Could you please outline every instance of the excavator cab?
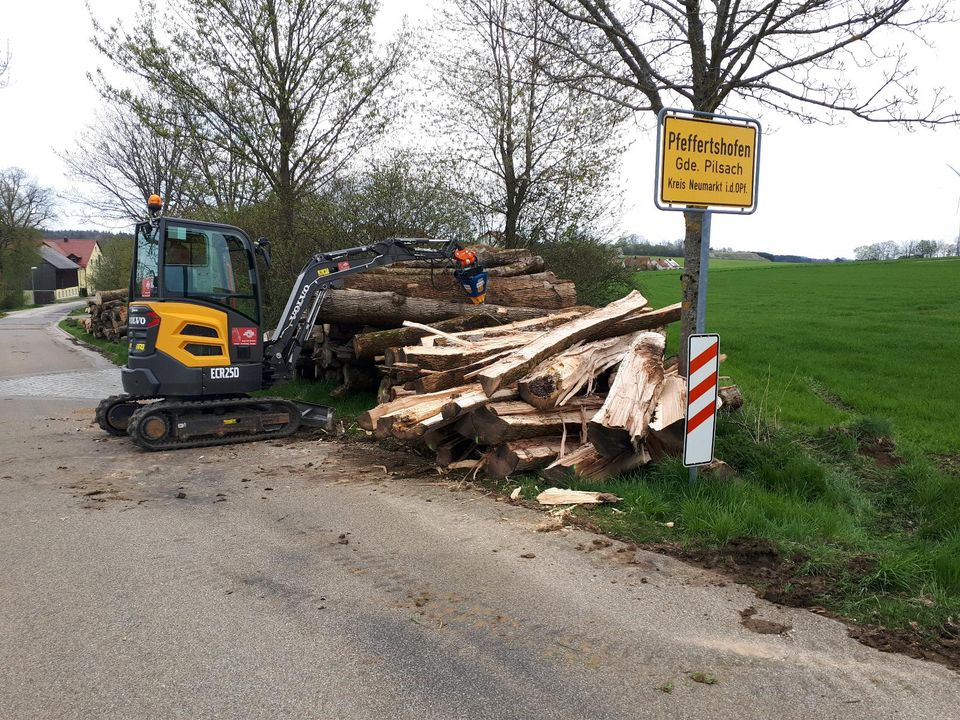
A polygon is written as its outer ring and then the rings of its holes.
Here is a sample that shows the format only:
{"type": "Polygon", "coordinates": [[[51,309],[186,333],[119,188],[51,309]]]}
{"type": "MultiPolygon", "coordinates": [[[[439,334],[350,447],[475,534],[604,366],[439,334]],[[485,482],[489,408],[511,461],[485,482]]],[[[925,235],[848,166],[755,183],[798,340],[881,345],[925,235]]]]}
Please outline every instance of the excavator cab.
{"type": "Polygon", "coordinates": [[[257,247],[241,229],[231,226],[164,217],[137,224],[128,313],[129,360],[122,377],[125,392],[141,398],[162,396],[195,397],[247,393],[261,389],[263,381],[263,340],[261,330],[261,298],[255,258],[257,247]]]}

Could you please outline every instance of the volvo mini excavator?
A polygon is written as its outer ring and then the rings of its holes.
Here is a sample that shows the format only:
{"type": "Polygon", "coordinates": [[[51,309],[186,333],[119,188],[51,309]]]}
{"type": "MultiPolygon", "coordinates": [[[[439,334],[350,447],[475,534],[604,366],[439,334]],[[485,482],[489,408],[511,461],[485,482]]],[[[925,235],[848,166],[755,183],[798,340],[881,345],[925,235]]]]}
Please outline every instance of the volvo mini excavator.
{"type": "Polygon", "coordinates": [[[250,396],[291,378],[302,348],[320,312],[326,291],[340,287],[345,276],[400,261],[429,260],[453,269],[457,283],[474,304],[483,302],[488,279],[474,252],[448,240],[392,238],[366,246],[316,254],[309,259],[294,284],[275,330],[267,340],[261,329],[262,307],[257,258],[270,268],[269,241],[262,237],[254,243],[237,227],[162,216],[161,199],[155,195],[148,200],[149,219],[136,225],[128,307],[129,360],[121,372],[124,394],[104,399],[95,413],[100,428],[113,435],[128,435],[137,446],[149,451],[217,445],[289,436],[301,425],[331,427],[334,413],[330,408],[273,397],[250,396]]]}

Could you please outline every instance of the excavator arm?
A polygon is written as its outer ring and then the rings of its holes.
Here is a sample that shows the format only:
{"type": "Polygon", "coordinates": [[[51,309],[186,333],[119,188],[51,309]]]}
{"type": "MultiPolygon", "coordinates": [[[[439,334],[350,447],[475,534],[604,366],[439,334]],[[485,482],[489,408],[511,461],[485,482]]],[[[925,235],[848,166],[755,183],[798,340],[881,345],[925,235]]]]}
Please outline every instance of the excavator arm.
{"type": "Polygon", "coordinates": [[[463,249],[453,240],[391,238],[370,245],[316,254],[309,259],[295,282],[283,312],[271,337],[264,347],[265,385],[288,379],[297,363],[303,345],[308,338],[319,314],[323,300],[328,290],[342,287],[343,279],[350,275],[397,262],[416,260],[429,260],[453,266],[464,291],[473,302],[481,302],[486,288],[486,277],[473,252],[463,249]]]}

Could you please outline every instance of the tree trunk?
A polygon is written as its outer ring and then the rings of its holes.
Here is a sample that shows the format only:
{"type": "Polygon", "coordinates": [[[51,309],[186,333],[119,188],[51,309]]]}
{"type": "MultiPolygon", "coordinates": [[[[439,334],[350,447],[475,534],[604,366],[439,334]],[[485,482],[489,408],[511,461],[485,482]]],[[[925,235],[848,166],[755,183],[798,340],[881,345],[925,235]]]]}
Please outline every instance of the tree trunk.
{"type": "Polygon", "coordinates": [[[687,375],[687,338],[696,332],[696,314],[699,292],[699,275],[703,212],[684,212],[685,230],[684,255],[684,266],[681,276],[681,326],[680,330],[679,365],[683,375],[687,375]]]}
{"type": "Polygon", "coordinates": [[[422,323],[431,323],[463,315],[488,315],[505,322],[544,316],[549,312],[541,308],[513,307],[453,302],[421,298],[410,298],[391,292],[380,293],[358,290],[329,290],[320,309],[320,321],[326,323],[344,322],[377,326],[401,326],[404,319],[422,323]]]}
{"type": "MultiPolygon", "coordinates": [[[[574,283],[560,280],[551,272],[511,277],[502,277],[489,283],[486,298],[491,305],[498,305],[560,309],[574,306],[576,302],[576,289],[574,283]]],[[[406,297],[427,298],[442,300],[458,300],[463,298],[462,289],[452,276],[427,278],[406,275],[385,273],[387,274],[356,274],[345,278],[343,288],[380,292],[395,292],[406,297]]]]}
{"type": "Polygon", "coordinates": [[[98,291],[95,295],[94,303],[99,306],[105,303],[117,300],[127,300],[128,290],[125,288],[123,289],[98,291]]]}

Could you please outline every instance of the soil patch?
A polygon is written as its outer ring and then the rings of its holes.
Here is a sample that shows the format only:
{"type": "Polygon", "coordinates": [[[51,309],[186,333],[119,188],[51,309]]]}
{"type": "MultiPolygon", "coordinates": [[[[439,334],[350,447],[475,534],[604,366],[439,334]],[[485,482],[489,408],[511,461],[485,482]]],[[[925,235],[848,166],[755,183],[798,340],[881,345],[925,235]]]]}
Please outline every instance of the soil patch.
{"type": "Polygon", "coordinates": [[[944,626],[938,633],[930,635],[911,629],[893,629],[869,626],[848,626],[849,636],[868,646],[884,652],[899,653],[915,658],[936,662],[960,672],[960,626],[944,626]]]}
{"type": "Polygon", "coordinates": [[[903,459],[894,454],[895,446],[891,440],[884,438],[880,438],[866,443],[862,443],[859,447],[860,454],[867,456],[874,460],[878,467],[883,468],[887,468],[896,467],[903,464],[903,459]]]}
{"type": "Polygon", "coordinates": [[[741,625],[755,633],[762,634],[772,634],[781,635],[791,630],[792,626],[755,617],[758,611],[755,607],[751,606],[740,612],[741,620],[741,625]]]}
{"type": "MultiPolygon", "coordinates": [[[[837,592],[840,578],[829,575],[802,575],[800,571],[807,558],[799,555],[784,559],[767,539],[746,537],[733,539],[724,548],[692,548],[669,544],[645,544],[645,549],[679,558],[694,565],[729,575],[733,580],[754,587],[760,598],[782,605],[810,609],[820,614],[832,616],[848,625],[848,634],[865,645],[881,651],[901,653],[911,657],[935,661],[960,673],[960,625],[952,625],[942,628],[939,633],[924,633],[918,630],[855,625],[841,617],[834,616],[821,607],[823,600],[837,592]]],[[[749,607],[741,615],[744,626],[756,632],[781,632],[766,622],[752,616],[757,612],[749,607]]],[[[874,560],[866,556],[858,556],[848,563],[846,570],[850,575],[865,575],[874,568],[874,560]]]]}

